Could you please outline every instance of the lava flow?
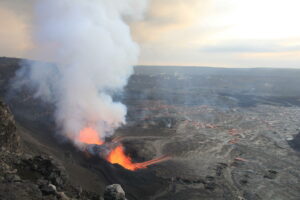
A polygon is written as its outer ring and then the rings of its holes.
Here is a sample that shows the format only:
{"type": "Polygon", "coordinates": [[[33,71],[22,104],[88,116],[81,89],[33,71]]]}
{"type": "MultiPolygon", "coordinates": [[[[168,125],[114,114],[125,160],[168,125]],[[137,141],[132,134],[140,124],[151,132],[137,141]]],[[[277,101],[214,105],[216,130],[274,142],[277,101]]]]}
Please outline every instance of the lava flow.
{"type": "MultiPolygon", "coordinates": [[[[124,148],[122,144],[118,144],[117,146],[111,145],[106,145],[109,146],[114,146],[113,149],[109,150],[109,154],[104,158],[109,162],[113,164],[118,164],[125,168],[126,169],[133,171],[140,169],[146,168],[150,165],[151,165],[170,159],[170,157],[166,156],[164,156],[148,161],[140,163],[133,163],[131,157],[125,154],[124,148]]],[[[82,143],[90,145],[101,145],[105,146],[106,143],[102,141],[99,137],[98,132],[91,128],[84,128],[80,133],[78,140],[82,143]]]]}

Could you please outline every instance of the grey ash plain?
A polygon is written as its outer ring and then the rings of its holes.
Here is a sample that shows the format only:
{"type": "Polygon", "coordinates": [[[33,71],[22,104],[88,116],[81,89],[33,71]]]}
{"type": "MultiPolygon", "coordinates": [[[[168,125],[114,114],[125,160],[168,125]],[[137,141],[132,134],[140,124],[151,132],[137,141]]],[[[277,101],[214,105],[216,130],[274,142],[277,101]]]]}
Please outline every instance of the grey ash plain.
{"type": "Polygon", "coordinates": [[[122,136],[127,153],[131,155],[135,161],[144,161],[163,155],[170,155],[172,159],[135,172],[128,171],[117,165],[112,165],[99,158],[87,157],[66,141],[62,141],[56,137],[57,130],[52,117],[54,107],[33,98],[32,89],[24,88],[18,92],[10,90],[10,82],[19,66],[19,59],[0,58],[0,93],[14,115],[20,133],[24,151],[31,154],[49,154],[64,166],[72,184],[102,195],[106,185],[116,183],[121,184],[129,200],[163,200],[240,199],[254,200],[261,199],[295,200],[300,198],[300,140],[300,70],[292,69],[230,69],[199,67],[159,67],[141,66],[135,67],[135,74],[130,78],[129,83],[122,95],[116,94],[114,98],[123,102],[128,106],[127,125],[117,130],[115,136],[122,136]]]}

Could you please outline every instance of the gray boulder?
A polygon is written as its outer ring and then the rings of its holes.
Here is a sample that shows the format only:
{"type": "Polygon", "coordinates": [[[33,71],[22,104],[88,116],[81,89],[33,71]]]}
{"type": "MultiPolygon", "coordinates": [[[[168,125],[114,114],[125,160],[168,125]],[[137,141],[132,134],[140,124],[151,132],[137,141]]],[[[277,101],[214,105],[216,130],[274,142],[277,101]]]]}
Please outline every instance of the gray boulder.
{"type": "Polygon", "coordinates": [[[125,193],[121,186],[122,185],[116,184],[112,184],[114,185],[110,185],[106,187],[104,194],[104,200],[126,200],[125,195],[125,193]]]}

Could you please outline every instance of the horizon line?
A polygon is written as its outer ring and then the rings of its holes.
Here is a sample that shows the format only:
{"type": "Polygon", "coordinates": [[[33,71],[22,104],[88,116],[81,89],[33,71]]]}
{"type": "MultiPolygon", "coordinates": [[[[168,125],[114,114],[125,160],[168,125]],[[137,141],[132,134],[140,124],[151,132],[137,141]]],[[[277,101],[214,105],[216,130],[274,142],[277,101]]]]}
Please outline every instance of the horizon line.
{"type": "MultiPolygon", "coordinates": [[[[144,64],[135,64],[137,65],[133,65],[133,67],[167,67],[165,68],[172,67],[176,67],[199,68],[207,68],[226,69],[269,69],[282,70],[286,70],[290,69],[294,70],[298,70],[300,69],[300,65],[299,67],[261,67],[230,67],[214,66],[210,66],[192,65],[180,65],[182,64],[174,65],[167,65],[159,64],[161,65],[155,64],[156,65],[144,64]]],[[[25,60],[29,60],[41,62],[50,62],[51,64],[51,61],[44,61],[35,59],[25,58],[16,57],[0,56],[0,58],[16,59],[25,60]]]]}
{"type": "Polygon", "coordinates": [[[140,64],[132,66],[135,67],[167,67],[165,68],[172,67],[178,67],[185,68],[183,67],[192,68],[208,68],[225,69],[270,69],[285,70],[287,69],[298,70],[300,69],[300,65],[299,67],[285,67],[287,68],[281,67],[228,67],[214,66],[210,66],[192,65],[153,65],[143,64],[140,64]]]}

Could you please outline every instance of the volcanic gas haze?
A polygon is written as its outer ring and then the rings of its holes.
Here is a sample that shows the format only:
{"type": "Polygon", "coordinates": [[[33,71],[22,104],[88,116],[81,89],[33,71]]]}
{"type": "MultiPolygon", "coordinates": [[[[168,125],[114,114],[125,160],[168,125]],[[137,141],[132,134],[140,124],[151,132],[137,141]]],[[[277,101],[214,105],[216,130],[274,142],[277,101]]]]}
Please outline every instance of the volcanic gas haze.
{"type": "Polygon", "coordinates": [[[32,54],[38,59],[55,63],[55,66],[33,62],[29,63],[30,67],[24,68],[18,73],[19,77],[27,77],[27,83],[36,88],[36,96],[55,104],[56,108],[55,117],[58,127],[62,129],[62,133],[77,144],[88,143],[101,144],[103,138],[113,133],[116,128],[125,123],[126,108],[122,103],[113,101],[112,96],[117,92],[121,92],[133,70],[132,67],[137,61],[139,53],[139,46],[131,39],[130,29],[126,22],[140,19],[147,4],[147,0],[41,0],[36,2],[31,37],[35,45],[32,54]],[[83,134],[92,134],[86,136],[83,134]]]}

